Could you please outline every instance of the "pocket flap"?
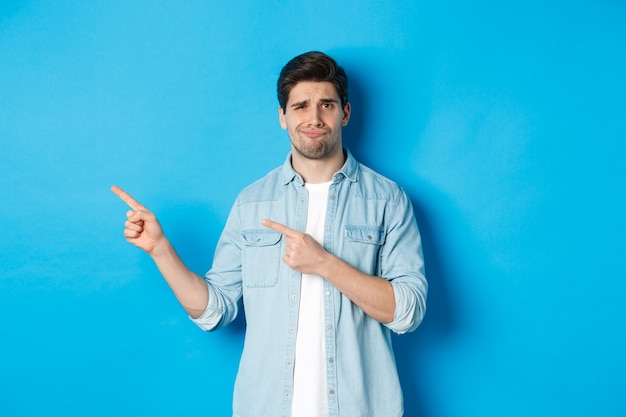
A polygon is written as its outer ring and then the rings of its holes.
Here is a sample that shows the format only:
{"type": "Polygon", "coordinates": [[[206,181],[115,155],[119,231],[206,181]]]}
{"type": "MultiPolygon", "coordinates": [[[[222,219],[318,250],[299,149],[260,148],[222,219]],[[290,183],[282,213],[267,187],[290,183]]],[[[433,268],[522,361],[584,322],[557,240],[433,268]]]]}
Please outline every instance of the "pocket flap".
{"type": "Polygon", "coordinates": [[[252,230],[243,230],[243,238],[246,245],[253,246],[268,246],[273,245],[279,242],[281,238],[281,234],[275,231],[267,229],[256,229],[252,230]]]}
{"type": "Polygon", "coordinates": [[[345,225],[346,238],[348,239],[357,242],[380,245],[384,243],[384,232],[383,228],[372,226],[361,226],[345,225]]]}

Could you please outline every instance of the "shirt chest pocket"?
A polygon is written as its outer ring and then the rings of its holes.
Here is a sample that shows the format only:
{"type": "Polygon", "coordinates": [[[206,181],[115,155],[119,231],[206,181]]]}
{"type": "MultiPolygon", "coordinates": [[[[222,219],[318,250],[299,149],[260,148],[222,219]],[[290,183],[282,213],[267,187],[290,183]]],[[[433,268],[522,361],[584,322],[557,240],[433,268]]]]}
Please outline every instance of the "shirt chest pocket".
{"type": "Polygon", "coordinates": [[[380,250],[385,241],[385,234],[383,228],[374,226],[345,225],[345,260],[363,272],[370,274],[378,274],[380,250]]]}
{"type": "Polygon", "coordinates": [[[281,247],[280,243],[282,235],[272,230],[266,229],[243,230],[243,239],[244,243],[242,259],[242,273],[243,285],[250,288],[259,287],[270,287],[275,285],[278,281],[281,258],[281,247]]]}
{"type": "Polygon", "coordinates": [[[346,239],[352,242],[369,244],[376,245],[382,245],[384,242],[384,232],[383,228],[374,226],[362,226],[346,225],[345,227],[346,239]]]}

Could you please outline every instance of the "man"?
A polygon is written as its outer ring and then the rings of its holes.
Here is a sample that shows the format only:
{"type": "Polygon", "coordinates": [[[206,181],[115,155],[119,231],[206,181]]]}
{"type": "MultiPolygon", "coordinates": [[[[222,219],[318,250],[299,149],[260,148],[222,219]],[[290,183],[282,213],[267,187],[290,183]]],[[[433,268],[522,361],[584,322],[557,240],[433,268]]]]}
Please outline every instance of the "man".
{"type": "Polygon", "coordinates": [[[403,415],[402,395],[391,345],[390,330],[399,333],[415,330],[425,314],[427,283],[424,276],[420,236],[408,196],[396,184],[358,163],[342,144],[342,127],[347,125],[351,110],[346,73],[331,57],[319,52],[309,52],[293,58],[282,70],[278,80],[279,120],[291,140],[291,151],[285,163],[239,193],[216,249],[212,267],[204,279],[188,270],[163,233],[155,216],[117,186],[111,189],[131,207],[124,233],[127,240],[149,253],[185,310],[202,329],[211,330],[227,325],[237,316],[239,300],[242,296],[247,322],[246,337],[234,391],[233,416],[242,417],[295,416],[390,417],[403,415]]]}

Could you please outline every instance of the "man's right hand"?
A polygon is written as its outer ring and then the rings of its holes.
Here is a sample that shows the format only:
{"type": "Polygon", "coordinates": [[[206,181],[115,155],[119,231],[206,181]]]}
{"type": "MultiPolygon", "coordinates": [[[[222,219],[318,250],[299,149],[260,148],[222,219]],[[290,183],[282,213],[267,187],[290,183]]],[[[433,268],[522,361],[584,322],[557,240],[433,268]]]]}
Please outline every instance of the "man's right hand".
{"type": "Polygon", "coordinates": [[[115,194],[131,208],[127,213],[127,220],[125,223],[124,235],[128,242],[150,254],[162,243],[166,241],[162,228],[154,214],[136,200],[129,194],[117,186],[112,186],[111,191],[115,194]]]}

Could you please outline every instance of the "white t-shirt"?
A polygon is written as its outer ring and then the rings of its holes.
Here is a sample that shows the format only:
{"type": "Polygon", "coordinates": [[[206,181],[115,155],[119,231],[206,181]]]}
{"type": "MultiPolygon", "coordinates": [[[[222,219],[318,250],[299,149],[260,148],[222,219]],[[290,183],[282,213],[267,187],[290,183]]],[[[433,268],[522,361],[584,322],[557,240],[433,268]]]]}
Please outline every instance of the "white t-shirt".
{"type": "MultiPolygon", "coordinates": [[[[325,348],[323,287],[325,281],[320,275],[302,274],[297,336],[296,341],[292,411],[292,417],[328,417],[325,348]]],[[[319,243],[323,243],[326,212],[330,182],[318,184],[304,184],[309,194],[306,229],[306,233],[310,235],[319,243]]]]}

